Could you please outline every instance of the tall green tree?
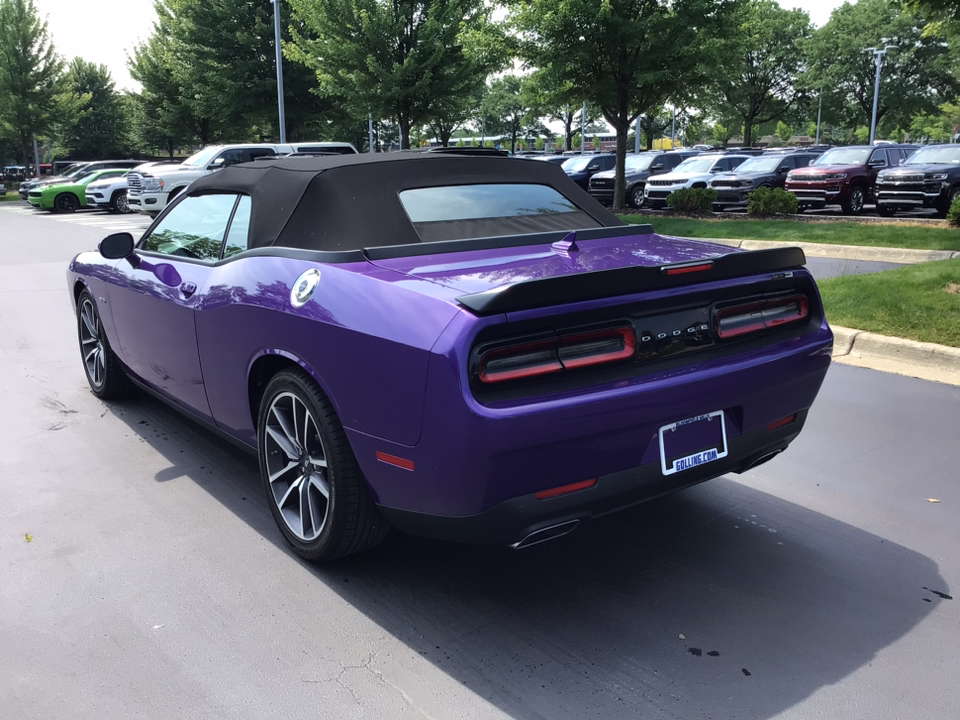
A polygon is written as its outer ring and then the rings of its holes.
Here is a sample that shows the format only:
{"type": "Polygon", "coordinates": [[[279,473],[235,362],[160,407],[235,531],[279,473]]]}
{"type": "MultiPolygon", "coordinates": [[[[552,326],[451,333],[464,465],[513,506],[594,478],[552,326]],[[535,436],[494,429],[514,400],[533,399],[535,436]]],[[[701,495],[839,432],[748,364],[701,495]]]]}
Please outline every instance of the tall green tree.
{"type": "Polygon", "coordinates": [[[955,0],[906,0],[905,4],[908,9],[916,12],[927,19],[926,31],[931,34],[943,35],[955,38],[960,35],[960,4],[955,0]]]}
{"type": "Polygon", "coordinates": [[[69,150],[72,156],[88,159],[98,159],[125,154],[129,151],[128,136],[130,125],[127,106],[117,91],[109,71],[105,65],[98,65],[78,57],[70,62],[66,76],[68,88],[83,104],[82,110],[62,119],[58,135],[60,144],[69,150]]]}
{"type": "Polygon", "coordinates": [[[735,117],[743,127],[743,143],[748,146],[753,144],[753,126],[785,118],[805,97],[798,85],[798,79],[806,66],[802,43],[810,37],[812,30],[809,18],[803,10],[787,10],[773,0],[752,0],[741,10],[739,20],[729,38],[730,47],[730,62],[721,64],[714,88],[716,99],[725,116],[735,117]]]}
{"type": "Polygon", "coordinates": [[[960,89],[950,49],[945,39],[924,33],[925,20],[912,12],[906,11],[893,0],[860,0],[855,4],[844,4],[832,13],[830,21],[814,33],[807,45],[810,67],[804,78],[807,86],[816,89],[823,88],[825,118],[853,127],[871,125],[876,67],[873,54],[866,49],[892,46],[883,61],[877,117],[878,125],[886,119],[888,126],[907,126],[917,113],[933,114],[945,102],[955,99],[960,89]]]}
{"type": "Polygon", "coordinates": [[[340,92],[354,113],[360,116],[372,111],[376,117],[394,117],[400,125],[403,145],[409,147],[411,127],[430,121],[434,107],[449,98],[466,97],[486,78],[490,57],[482,53],[473,54],[464,33],[489,24],[489,7],[481,0],[291,0],[295,27],[288,55],[316,72],[323,92],[340,92]]]}
{"type": "Polygon", "coordinates": [[[507,135],[510,139],[511,152],[516,152],[517,138],[533,134],[538,135],[546,130],[539,118],[541,111],[537,104],[537,96],[533,91],[527,78],[509,74],[494,80],[490,85],[490,89],[484,99],[484,112],[487,130],[492,133],[507,135]]]}
{"type": "Polygon", "coordinates": [[[59,114],[63,90],[63,61],[56,53],[48,32],[46,22],[40,18],[33,0],[0,0],[0,135],[7,135],[17,147],[18,161],[25,162],[33,158],[32,143],[34,134],[43,135],[51,130],[59,114]]]}
{"type": "Polygon", "coordinates": [[[551,66],[561,81],[566,82],[584,98],[600,107],[605,119],[617,132],[617,163],[614,209],[623,208],[625,183],[623,170],[627,139],[633,122],[637,117],[663,105],[687,89],[705,85],[723,47],[719,39],[726,35],[735,10],[743,0],[514,0],[510,16],[520,36],[524,60],[536,67],[551,66]]]}

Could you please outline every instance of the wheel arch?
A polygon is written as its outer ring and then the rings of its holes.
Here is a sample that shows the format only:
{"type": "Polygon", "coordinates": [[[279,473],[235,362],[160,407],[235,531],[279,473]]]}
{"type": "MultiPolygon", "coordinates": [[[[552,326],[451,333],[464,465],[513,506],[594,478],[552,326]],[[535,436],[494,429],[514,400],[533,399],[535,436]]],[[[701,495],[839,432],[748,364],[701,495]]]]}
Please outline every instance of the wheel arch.
{"type": "Polygon", "coordinates": [[[247,374],[247,390],[252,428],[256,431],[259,415],[260,404],[267,385],[276,374],[287,369],[300,369],[306,371],[330,401],[338,415],[341,415],[338,405],[319,375],[312,366],[293,354],[281,349],[268,349],[263,351],[252,361],[247,374]]]}

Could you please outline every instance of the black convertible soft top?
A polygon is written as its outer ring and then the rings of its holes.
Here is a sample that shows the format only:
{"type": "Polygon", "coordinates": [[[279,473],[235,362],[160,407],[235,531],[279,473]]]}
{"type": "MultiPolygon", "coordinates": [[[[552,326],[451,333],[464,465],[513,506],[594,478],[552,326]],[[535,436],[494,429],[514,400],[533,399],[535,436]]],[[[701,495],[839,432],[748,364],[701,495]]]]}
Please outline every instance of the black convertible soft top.
{"type": "MultiPolygon", "coordinates": [[[[554,223],[566,223],[563,227],[545,228],[543,222],[551,223],[551,218],[541,215],[539,228],[531,226],[529,232],[603,226],[621,226],[626,224],[566,177],[562,169],[555,164],[512,158],[414,152],[288,158],[234,165],[194,181],[187,192],[191,195],[213,192],[238,192],[252,196],[250,248],[273,246],[339,252],[372,247],[421,243],[421,238],[400,202],[399,192],[416,188],[504,183],[536,184],[551,187],[578,207],[578,212],[558,214],[554,223]]],[[[503,234],[491,225],[485,233],[482,223],[474,237],[503,234]]]]}

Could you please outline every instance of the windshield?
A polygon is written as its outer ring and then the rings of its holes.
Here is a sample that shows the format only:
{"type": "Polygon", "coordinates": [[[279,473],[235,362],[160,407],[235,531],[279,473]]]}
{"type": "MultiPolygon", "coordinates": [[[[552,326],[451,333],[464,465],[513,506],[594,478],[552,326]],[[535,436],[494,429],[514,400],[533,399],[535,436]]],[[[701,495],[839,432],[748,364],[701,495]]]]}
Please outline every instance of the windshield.
{"type": "Polygon", "coordinates": [[[210,164],[215,156],[220,151],[221,147],[210,147],[199,151],[185,160],[182,164],[192,166],[201,166],[205,167],[210,164]]]}
{"type": "Polygon", "coordinates": [[[578,157],[572,158],[563,163],[562,167],[567,172],[579,172],[585,169],[590,164],[591,158],[587,156],[585,157],[578,157]]]}
{"type": "Polygon", "coordinates": [[[684,161],[677,166],[674,171],[675,173],[688,172],[709,172],[717,161],[717,158],[698,158],[694,157],[684,161]]]}
{"type": "Polygon", "coordinates": [[[75,178],[81,175],[85,174],[86,165],[76,164],[67,167],[61,174],[65,177],[75,178]]]}
{"type": "Polygon", "coordinates": [[[782,162],[782,157],[755,157],[745,161],[737,168],[736,172],[753,173],[771,173],[777,170],[782,162]]]}
{"type": "Polygon", "coordinates": [[[866,163],[868,157],[872,150],[871,148],[836,148],[827,151],[815,161],[812,165],[818,166],[831,165],[857,165],[866,163]]]}
{"type": "Polygon", "coordinates": [[[648,156],[636,155],[627,157],[625,161],[625,167],[628,172],[639,172],[647,170],[653,162],[654,156],[648,156]]]}
{"type": "Polygon", "coordinates": [[[960,164],[960,145],[954,145],[950,146],[932,146],[918,150],[906,160],[905,165],[946,164],[960,164]]]}

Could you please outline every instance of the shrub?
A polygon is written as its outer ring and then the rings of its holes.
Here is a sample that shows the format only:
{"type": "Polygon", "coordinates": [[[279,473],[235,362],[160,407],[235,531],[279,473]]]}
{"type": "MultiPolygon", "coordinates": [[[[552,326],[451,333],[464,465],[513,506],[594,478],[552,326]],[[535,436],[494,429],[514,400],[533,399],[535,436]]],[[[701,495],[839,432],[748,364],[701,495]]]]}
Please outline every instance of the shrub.
{"type": "Polygon", "coordinates": [[[946,217],[952,227],[960,227],[960,197],[952,203],[952,204],[949,208],[946,217]]]}
{"type": "Polygon", "coordinates": [[[748,215],[759,217],[768,217],[787,214],[797,214],[797,199],[795,195],[779,188],[760,187],[750,193],[747,208],[748,215]]]}
{"type": "Polygon", "coordinates": [[[689,213],[701,213],[710,212],[717,197],[717,191],[711,188],[682,188],[671,193],[666,199],[666,204],[678,212],[689,213]]]}

